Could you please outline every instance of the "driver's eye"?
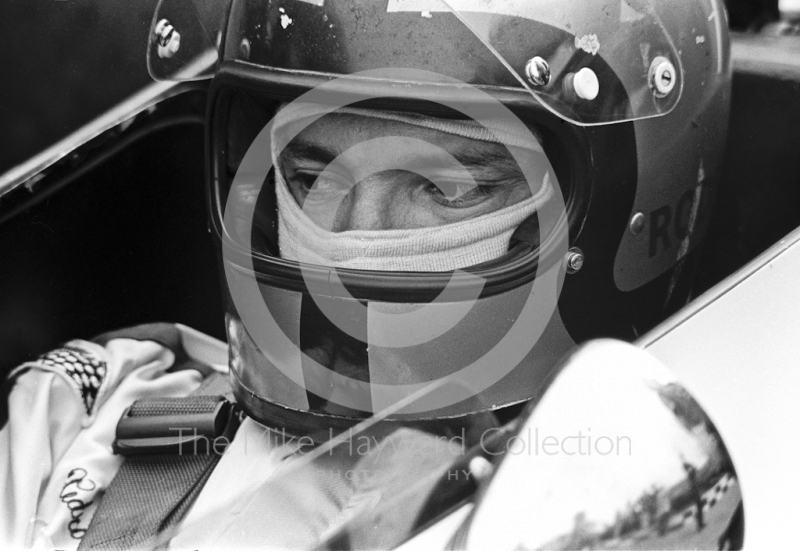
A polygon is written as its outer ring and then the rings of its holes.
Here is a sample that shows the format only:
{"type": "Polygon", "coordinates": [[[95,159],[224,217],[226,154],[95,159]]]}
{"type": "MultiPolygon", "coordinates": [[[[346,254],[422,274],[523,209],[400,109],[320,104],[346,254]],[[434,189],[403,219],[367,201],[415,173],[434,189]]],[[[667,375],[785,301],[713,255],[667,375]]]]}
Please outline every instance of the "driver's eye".
{"type": "Polygon", "coordinates": [[[299,191],[305,195],[312,193],[347,193],[353,185],[351,181],[345,177],[340,175],[327,173],[322,176],[320,172],[301,171],[297,171],[292,173],[289,183],[290,187],[299,188],[299,191]]]}
{"type": "Polygon", "coordinates": [[[437,181],[437,183],[429,182],[426,186],[426,191],[435,201],[443,206],[457,208],[472,206],[484,200],[490,193],[488,186],[477,185],[473,182],[455,181],[437,181]]]}
{"type": "Polygon", "coordinates": [[[475,184],[466,182],[439,181],[441,182],[429,183],[429,189],[431,193],[440,195],[445,199],[449,201],[455,200],[470,192],[477,187],[475,184]]]}

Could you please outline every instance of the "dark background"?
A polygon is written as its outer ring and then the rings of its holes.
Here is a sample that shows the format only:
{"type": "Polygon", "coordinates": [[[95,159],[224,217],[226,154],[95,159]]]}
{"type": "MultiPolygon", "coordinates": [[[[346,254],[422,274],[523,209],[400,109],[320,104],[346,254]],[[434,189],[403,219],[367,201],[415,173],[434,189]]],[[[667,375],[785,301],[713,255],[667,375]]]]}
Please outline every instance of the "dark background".
{"type": "MultiPolygon", "coordinates": [[[[118,327],[150,321],[180,321],[209,334],[224,338],[215,251],[207,230],[202,161],[204,134],[202,123],[205,95],[201,92],[190,102],[182,101],[182,112],[152,116],[163,129],[152,132],[153,123],[143,125],[144,135],[122,155],[118,155],[0,227],[0,373],[73,337],[87,338],[118,327]]],[[[0,173],[34,155],[152,82],[145,65],[147,38],[157,0],[3,0],[0,9],[0,173]]],[[[66,159],[61,172],[84,163],[85,159],[66,159]]],[[[6,212],[10,198],[2,199],[0,216],[6,212]]],[[[126,134],[136,134],[136,124],[126,134]]]]}
{"type": "MultiPolygon", "coordinates": [[[[158,0],[4,0],[0,5],[0,137],[0,174],[57,141],[151,81],[144,65],[149,26],[158,0]]],[[[778,18],[778,0],[726,0],[731,27],[736,30],[757,29],[767,22],[778,18]]]]}
{"type": "Polygon", "coordinates": [[[0,174],[49,146],[152,81],[144,63],[149,27],[158,0],[3,0],[0,4],[0,147],[0,174]]]}
{"type": "Polygon", "coordinates": [[[779,18],[779,4],[778,0],[726,0],[725,3],[728,10],[730,27],[734,30],[740,31],[749,30],[758,30],[764,25],[779,18]]]}

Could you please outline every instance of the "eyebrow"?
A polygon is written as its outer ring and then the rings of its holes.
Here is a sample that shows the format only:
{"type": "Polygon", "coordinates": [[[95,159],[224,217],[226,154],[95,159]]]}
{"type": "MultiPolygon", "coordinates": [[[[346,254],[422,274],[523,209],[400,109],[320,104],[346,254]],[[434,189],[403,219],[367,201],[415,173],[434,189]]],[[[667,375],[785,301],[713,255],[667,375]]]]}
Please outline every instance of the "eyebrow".
{"type": "MultiPolygon", "coordinates": [[[[454,153],[453,158],[461,165],[467,169],[479,170],[490,168],[506,168],[515,171],[521,171],[512,155],[507,151],[489,151],[478,153],[473,151],[465,150],[454,153]]],[[[327,164],[333,161],[338,155],[336,148],[323,146],[296,138],[290,142],[281,154],[291,158],[306,158],[327,164]]],[[[435,160],[436,156],[427,159],[421,157],[420,162],[435,160]]]]}
{"type": "Polygon", "coordinates": [[[335,149],[331,147],[326,147],[294,138],[286,147],[280,156],[299,157],[308,158],[328,164],[334,160],[338,155],[335,149]]]}

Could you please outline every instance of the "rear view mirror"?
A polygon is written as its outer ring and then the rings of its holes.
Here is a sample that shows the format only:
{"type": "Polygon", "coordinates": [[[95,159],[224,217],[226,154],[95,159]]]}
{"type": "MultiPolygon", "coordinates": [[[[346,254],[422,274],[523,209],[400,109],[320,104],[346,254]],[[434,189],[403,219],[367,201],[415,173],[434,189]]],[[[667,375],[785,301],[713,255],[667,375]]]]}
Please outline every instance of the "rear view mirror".
{"type": "Polygon", "coordinates": [[[590,342],[571,356],[509,443],[504,457],[490,480],[483,485],[474,510],[456,536],[455,547],[471,549],[728,549],[740,546],[743,532],[742,498],[736,473],[720,434],[703,409],[667,369],[645,351],[627,343],[607,340],[590,342]]]}

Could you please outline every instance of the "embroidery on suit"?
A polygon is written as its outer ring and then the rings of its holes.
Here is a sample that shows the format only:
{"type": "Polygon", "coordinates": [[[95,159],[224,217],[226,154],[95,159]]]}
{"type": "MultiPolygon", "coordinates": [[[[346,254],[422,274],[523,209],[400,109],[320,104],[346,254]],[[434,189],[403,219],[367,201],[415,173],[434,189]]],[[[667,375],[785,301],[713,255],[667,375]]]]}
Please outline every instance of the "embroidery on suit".
{"type": "Polygon", "coordinates": [[[88,474],[86,470],[82,468],[77,468],[70,471],[68,474],[67,480],[59,496],[61,501],[70,509],[71,519],[68,525],[68,529],[72,538],[77,539],[82,539],[88,529],[88,525],[81,525],[82,517],[86,509],[93,504],[93,500],[88,499],[94,495],[94,491],[97,487],[94,481],[88,478],[88,474]]]}
{"type": "Polygon", "coordinates": [[[40,357],[41,363],[52,368],[61,369],[76,384],[84,404],[87,415],[91,414],[94,405],[100,388],[107,372],[106,363],[87,352],[76,347],[66,347],[49,352],[40,357]]]}

